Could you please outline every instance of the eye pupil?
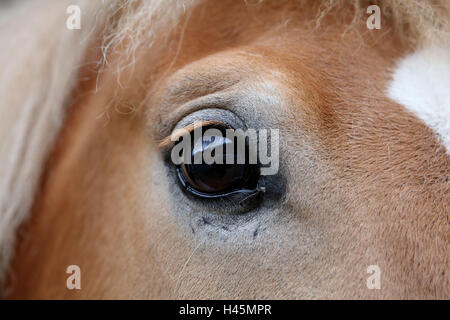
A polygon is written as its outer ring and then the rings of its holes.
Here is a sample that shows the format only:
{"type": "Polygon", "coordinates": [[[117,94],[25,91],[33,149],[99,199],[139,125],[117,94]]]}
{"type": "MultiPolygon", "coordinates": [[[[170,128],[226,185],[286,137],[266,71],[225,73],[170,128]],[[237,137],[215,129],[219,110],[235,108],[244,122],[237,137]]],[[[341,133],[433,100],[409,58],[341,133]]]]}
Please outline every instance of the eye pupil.
{"type": "Polygon", "coordinates": [[[217,193],[228,189],[237,183],[244,177],[245,165],[239,165],[217,164],[197,164],[183,165],[182,168],[183,173],[193,187],[198,190],[207,193],[217,193]]]}
{"type": "Polygon", "coordinates": [[[197,141],[193,141],[193,146],[191,152],[191,159],[190,164],[182,164],[180,167],[181,175],[180,179],[184,179],[188,186],[196,191],[196,194],[217,195],[242,189],[255,189],[259,171],[256,164],[247,164],[249,163],[237,164],[237,151],[233,141],[224,136],[213,136],[206,138],[201,138],[197,141]],[[206,151],[215,159],[220,158],[222,163],[206,163],[203,156],[206,151]],[[232,156],[234,160],[232,165],[228,161],[232,156]],[[234,151],[228,154],[229,149],[234,151]],[[231,143],[233,148],[228,148],[231,143]]]}

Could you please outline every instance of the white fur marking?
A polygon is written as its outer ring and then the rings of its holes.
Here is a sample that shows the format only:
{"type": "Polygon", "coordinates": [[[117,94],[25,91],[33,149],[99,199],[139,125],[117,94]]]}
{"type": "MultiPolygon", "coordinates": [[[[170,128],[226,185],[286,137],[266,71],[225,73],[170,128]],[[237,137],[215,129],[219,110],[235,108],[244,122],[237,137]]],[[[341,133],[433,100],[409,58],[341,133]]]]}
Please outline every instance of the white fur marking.
{"type": "Polygon", "coordinates": [[[445,49],[437,47],[430,47],[414,53],[401,60],[394,73],[393,78],[388,91],[389,97],[405,107],[419,118],[436,133],[446,148],[448,154],[450,151],[450,49],[445,49]]]}

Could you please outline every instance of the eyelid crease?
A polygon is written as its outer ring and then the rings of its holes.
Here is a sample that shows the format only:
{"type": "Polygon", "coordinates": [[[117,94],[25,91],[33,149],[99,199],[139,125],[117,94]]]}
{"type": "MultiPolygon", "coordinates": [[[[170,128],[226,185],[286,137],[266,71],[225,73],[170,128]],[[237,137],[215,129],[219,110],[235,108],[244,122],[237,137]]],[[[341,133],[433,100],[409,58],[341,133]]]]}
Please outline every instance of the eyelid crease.
{"type": "Polygon", "coordinates": [[[170,135],[161,140],[161,142],[157,145],[161,149],[165,149],[170,147],[182,136],[186,133],[186,131],[190,133],[196,129],[202,127],[212,125],[225,125],[225,123],[220,121],[214,120],[199,120],[182,128],[177,129],[173,131],[170,135]]]}

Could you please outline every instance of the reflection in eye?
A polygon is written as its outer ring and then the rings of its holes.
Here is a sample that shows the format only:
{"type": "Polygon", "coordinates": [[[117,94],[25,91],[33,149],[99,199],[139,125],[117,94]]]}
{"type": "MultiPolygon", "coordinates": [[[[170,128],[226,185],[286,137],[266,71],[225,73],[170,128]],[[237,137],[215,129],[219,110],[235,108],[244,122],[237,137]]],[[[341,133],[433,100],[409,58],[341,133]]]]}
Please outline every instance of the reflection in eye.
{"type": "Polygon", "coordinates": [[[229,139],[225,133],[226,127],[216,125],[203,127],[202,130],[215,129],[220,134],[207,136],[202,134],[196,141],[194,136],[191,132],[192,147],[190,151],[190,162],[181,164],[177,169],[178,179],[185,190],[196,196],[203,198],[213,198],[222,197],[237,193],[253,193],[257,192],[257,186],[259,175],[259,168],[257,164],[250,164],[249,161],[238,162],[238,157],[243,156],[248,160],[248,145],[245,149],[245,155],[239,155],[235,139],[229,139]],[[212,156],[216,161],[209,162],[204,160],[205,153],[212,156]]]}

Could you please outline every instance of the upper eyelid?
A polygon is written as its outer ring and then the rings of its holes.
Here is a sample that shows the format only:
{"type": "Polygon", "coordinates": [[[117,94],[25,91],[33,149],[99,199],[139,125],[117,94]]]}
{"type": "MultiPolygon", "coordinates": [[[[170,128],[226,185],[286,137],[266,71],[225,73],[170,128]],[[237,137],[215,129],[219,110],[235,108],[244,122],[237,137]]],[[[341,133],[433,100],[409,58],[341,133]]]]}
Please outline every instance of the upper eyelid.
{"type": "Polygon", "coordinates": [[[199,112],[204,109],[210,109],[210,108],[227,110],[232,111],[236,108],[245,105],[242,98],[243,94],[243,89],[229,88],[225,90],[216,92],[187,101],[174,108],[169,101],[171,100],[163,99],[158,108],[160,111],[164,121],[160,122],[163,126],[158,130],[163,136],[162,140],[171,134],[167,130],[173,130],[173,127],[182,119],[193,113],[199,112]]]}
{"type": "Polygon", "coordinates": [[[191,131],[195,128],[190,126],[192,126],[194,122],[203,122],[203,125],[216,125],[234,128],[236,129],[240,128],[244,129],[247,127],[245,121],[232,110],[238,105],[238,98],[234,97],[227,97],[227,99],[223,99],[216,97],[205,97],[189,102],[183,106],[179,106],[185,110],[178,109],[172,119],[166,119],[164,127],[160,127],[157,134],[161,138],[156,138],[156,142],[159,148],[164,150],[173,145],[176,140],[173,135],[178,130],[185,129],[181,132],[191,131]],[[211,98],[216,103],[212,105],[209,103],[211,98]]]}
{"type": "Polygon", "coordinates": [[[158,147],[161,149],[166,149],[172,146],[186,131],[190,133],[196,129],[196,128],[201,127],[213,125],[225,125],[225,123],[221,121],[215,120],[200,120],[200,121],[192,123],[182,128],[175,129],[171,134],[166,137],[159,143],[158,147]]]}

